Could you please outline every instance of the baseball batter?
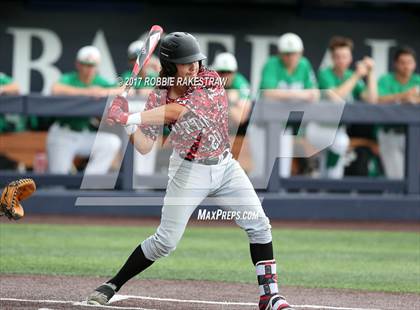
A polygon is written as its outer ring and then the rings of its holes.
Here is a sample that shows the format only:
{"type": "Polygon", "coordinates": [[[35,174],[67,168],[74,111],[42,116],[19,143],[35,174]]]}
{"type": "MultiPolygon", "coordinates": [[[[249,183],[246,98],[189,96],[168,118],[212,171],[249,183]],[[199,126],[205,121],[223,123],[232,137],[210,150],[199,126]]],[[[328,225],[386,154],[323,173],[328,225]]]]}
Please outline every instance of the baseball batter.
{"type": "Polygon", "coordinates": [[[209,70],[201,64],[206,57],[201,52],[197,41],[191,34],[183,32],[175,32],[167,35],[161,40],[159,55],[162,67],[160,77],[190,78],[198,78],[200,83],[185,85],[177,83],[167,87],[156,87],[149,97],[144,112],[130,113],[127,101],[122,97],[116,97],[108,110],[108,121],[123,125],[139,153],[146,153],[151,150],[164,124],[168,125],[171,129],[170,139],[173,149],[169,165],[169,179],[162,209],[161,222],[156,232],[137,247],[117,274],[111,279],[97,288],[87,298],[89,304],[106,304],[112,297],[126,282],[150,266],[158,259],[169,255],[176,247],[182,236],[191,215],[199,204],[207,197],[216,197],[224,210],[240,212],[256,212],[259,216],[253,220],[237,219],[236,223],[245,230],[249,238],[251,258],[256,270],[260,296],[259,303],[259,310],[278,309],[292,309],[284,297],[280,296],[277,283],[276,263],[273,254],[271,227],[258,198],[248,178],[230,151],[228,128],[228,102],[223,85],[209,82],[218,78],[217,73],[209,70]]]}

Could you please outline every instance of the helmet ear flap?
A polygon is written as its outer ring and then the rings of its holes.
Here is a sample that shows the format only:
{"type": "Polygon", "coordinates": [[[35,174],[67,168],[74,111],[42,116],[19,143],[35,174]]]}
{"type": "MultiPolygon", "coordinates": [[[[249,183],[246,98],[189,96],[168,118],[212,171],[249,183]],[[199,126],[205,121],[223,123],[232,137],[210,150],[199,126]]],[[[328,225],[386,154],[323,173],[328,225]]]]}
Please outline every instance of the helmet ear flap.
{"type": "MultiPolygon", "coordinates": [[[[167,71],[170,76],[174,76],[175,75],[177,71],[176,64],[169,62],[167,62],[165,63],[167,71]]],[[[203,65],[203,61],[201,59],[199,62],[199,69],[201,69],[203,65]]]]}
{"type": "MultiPolygon", "coordinates": [[[[169,76],[175,76],[175,75],[177,71],[176,64],[168,61],[165,61],[161,60],[162,69],[163,67],[165,71],[165,73],[169,76]]],[[[199,62],[199,69],[201,69],[203,65],[203,61],[201,59],[199,62]]]]}
{"type": "Polygon", "coordinates": [[[165,75],[172,76],[174,76],[176,74],[177,70],[176,65],[173,63],[166,61],[162,61],[161,59],[161,63],[163,70],[164,68],[165,75]]]}
{"type": "Polygon", "coordinates": [[[168,73],[172,76],[174,76],[176,74],[177,70],[176,65],[173,63],[168,63],[168,73]]]}

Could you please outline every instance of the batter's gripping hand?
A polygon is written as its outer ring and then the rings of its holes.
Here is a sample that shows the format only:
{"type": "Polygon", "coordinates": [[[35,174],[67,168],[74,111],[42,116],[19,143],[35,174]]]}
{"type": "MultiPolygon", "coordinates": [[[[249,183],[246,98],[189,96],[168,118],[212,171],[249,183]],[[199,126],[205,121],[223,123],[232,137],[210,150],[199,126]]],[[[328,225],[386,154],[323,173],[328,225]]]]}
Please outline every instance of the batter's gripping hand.
{"type": "Polygon", "coordinates": [[[129,112],[128,102],[127,99],[121,96],[116,96],[108,109],[107,114],[107,121],[110,125],[114,125],[115,123],[119,124],[124,125],[127,123],[129,112]]]}
{"type": "Polygon", "coordinates": [[[11,182],[10,184],[5,187],[2,193],[0,200],[0,216],[6,215],[10,219],[17,220],[21,219],[24,215],[24,210],[20,202],[25,199],[32,195],[32,194],[36,189],[36,185],[33,179],[27,178],[11,182]]]}

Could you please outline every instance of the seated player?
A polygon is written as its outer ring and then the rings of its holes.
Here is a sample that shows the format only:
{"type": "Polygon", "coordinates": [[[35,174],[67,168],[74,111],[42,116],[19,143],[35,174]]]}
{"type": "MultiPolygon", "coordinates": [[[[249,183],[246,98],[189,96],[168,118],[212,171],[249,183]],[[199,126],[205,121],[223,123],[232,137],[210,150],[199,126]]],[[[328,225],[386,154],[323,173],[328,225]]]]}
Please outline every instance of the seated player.
{"type": "MultiPolygon", "coordinates": [[[[378,82],[378,88],[379,96],[378,100],[379,104],[420,104],[420,75],[415,73],[416,67],[416,54],[412,47],[399,47],[396,51],[393,58],[394,72],[381,76],[378,82]]],[[[378,139],[381,157],[386,176],[395,179],[400,179],[404,178],[405,157],[405,142],[404,127],[398,126],[384,126],[378,129],[378,139]]]]}
{"type": "MultiPolygon", "coordinates": [[[[270,57],[263,68],[260,86],[262,96],[279,101],[299,101],[314,102],[318,100],[320,94],[313,69],[308,59],[303,56],[304,48],[303,43],[300,37],[293,33],[286,33],[279,38],[278,45],[278,54],[270,57]]],[[[281,177],[290,177],[292,168],[293,149],[292,128],[286,128],[285,134],[280,134],[280,153],[279,168],[281,177]]],[[[262,146],[257,149],[262,150],[267,149],[262,146]]],[[[257,162],[264,163],[263,159],[257,160],[257,162]]],[[[265,139],[260,139],[261,143],[265,139]]],[[[263,170],[261,166],[259,170],[263,170]]]]}
{"type": "MultiPolygon", "coordinates": [[[[47,140],[47,145],[49,169],[50,173],[66,174],[70,172],[72,168],[75,156],[91,156],[85,172],[91,174],[104,174],[108,172],[115,157],[120,150],[121,142],[118,136],[112,133],[100,132],[98,134],[93,130],[97,129],[91,124],[91,119],[87,117],[58,117],[53,125],[49,128],[47,140]]],[[[94,97],[103,97],[119,93],[122,90],[106,80],[97,73],[97,67],[100,61],[100,52],[95,46],[85,46],[78,51],[76,61],[76,71],[63,74],[58,82],[53,85],[52,94],[57,95],[89,96],[94,97]]]]}
{"type": "MultiPolygon", "coordinates": [[[[329,49],[333,65],[319,71],[318,80],[320,89],[330,89],[347,103],[351,103],[355,100],[362,100],[373,103],[377,101],[377,93],[376,78],[374,72],[374,61],[369,57],[364,57],[363,60],[357,62],[355,71],[351,70],[350,67],[353,60],[352,52],[353,48],[353,40],[344,37],[336,36],[330,39],[329,49]],[[367,86],[364,81],[363,78],[367,78],[367,86]]],[[[326,162],[326,166],[320,169],[325,172],[324,176],[337,179],[343,177],[346,161],[346,156],[350,144],[350,140],[345,126],[340,126],[339,129],[315,123],[310,123],[307,127],[306,132],[306,136],[310,143],[316,146],[325,145],[324,138],[330,137],[335,134],[335,139],[328,149],[326,162]]]]}

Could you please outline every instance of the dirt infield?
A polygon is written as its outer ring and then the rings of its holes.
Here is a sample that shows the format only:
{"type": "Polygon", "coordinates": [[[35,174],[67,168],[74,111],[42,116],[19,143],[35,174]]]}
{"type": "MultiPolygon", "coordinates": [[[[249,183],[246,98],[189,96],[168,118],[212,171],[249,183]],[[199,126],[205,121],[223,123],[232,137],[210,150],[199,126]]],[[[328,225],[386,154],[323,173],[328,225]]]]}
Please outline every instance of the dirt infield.
{"type": "MultiPolygon", "coordinates": [[[[257,285],[199,281],[140,280],[136,279],[131,281],[119,292],[121,300],[113,302],[107,307],[88,307],[97,309],[101,308],[124,309],[167,309],[184,310],[195,309],[211,310],[220,309],[257,309],[257,285]]],[[[82,302],[90,291],[99,284],[106,280],[105,278],[79,277],[71,276],[1,275],[0,289],[1,287],[0,309],[82,309],[87,307],[82,302]]],[[[396,294],[369,292],[362,292],[351,290],[321,289],[313,289],[290,287],[285,287],[281,291],[297,309],[344,309],[352,310],[361,309],[365,310],[380,309],[418,309],[420,296],[413,294],[396,294]]]]}

